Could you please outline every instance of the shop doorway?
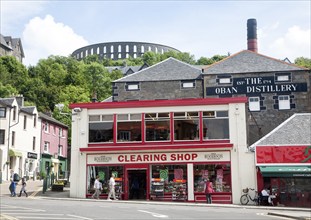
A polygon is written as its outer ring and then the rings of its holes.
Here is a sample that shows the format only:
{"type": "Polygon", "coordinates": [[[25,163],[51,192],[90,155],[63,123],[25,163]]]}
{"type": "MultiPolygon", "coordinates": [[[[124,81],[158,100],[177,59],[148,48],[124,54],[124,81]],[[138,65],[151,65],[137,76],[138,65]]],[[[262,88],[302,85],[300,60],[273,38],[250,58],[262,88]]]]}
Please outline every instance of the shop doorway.
{"type": "Polygon", "coordinates": [[[147,181],[146,169],[140,169],[136,170],[128,170],[128,193],[129,191],[128,199],[131,200],[146,200],[147,196],[147,187],[146,189],[147,183],[146,185],[147,181]]]}

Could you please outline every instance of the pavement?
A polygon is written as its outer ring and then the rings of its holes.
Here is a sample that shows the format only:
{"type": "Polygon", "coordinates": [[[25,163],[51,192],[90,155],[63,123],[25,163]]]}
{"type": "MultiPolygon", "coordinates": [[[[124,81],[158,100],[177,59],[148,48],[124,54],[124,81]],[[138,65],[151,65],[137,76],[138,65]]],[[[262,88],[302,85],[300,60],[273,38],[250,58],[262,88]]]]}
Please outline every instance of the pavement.
{"type": "MultiPolygon", "coordinates": [[[[43,180],[28,180],[26,189],[29,196],[27,197],[34,199],[66,200],[77,201],[102,202],[113,202],[124,203],[155,204],[159,204],[163,205],[163,203],[168,205],[183,206],[200,206],[219,207],[234,208],[257,209],[262,209],[267,211],[268,215],[300,220],[311,220],[311,203],[309,208],[286,207],[276,206],[260,206],[248,205],[222,204],[210,204],[202,203],[184,202],[180,203],[172,202],[151,201],[133,200],[122,200],[114,201],[100,200],[81,198],[71,198],[69,192],[70,188],[70,184],[64,187],[64,191],[60,192],[51,191],[50,189],[43,193],[43,180]]],[[[0,198],[10,196],[9,187],[9,181],[5,181],[0,184],[0,198]]],[[[17,186],[16,192],[19,193],[21,186],[20,182],[17,186]]],[[[6,219],[0,213],[0,220],[6,219]]]]}

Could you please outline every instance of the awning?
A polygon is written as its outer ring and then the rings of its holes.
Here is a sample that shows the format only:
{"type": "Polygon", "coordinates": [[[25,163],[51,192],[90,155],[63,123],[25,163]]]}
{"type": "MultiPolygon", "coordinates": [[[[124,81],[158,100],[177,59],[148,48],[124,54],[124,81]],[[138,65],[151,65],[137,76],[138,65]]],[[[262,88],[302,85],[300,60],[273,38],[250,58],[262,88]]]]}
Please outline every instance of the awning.
{"type": "Polygon", "coordinates": [[[311,177],[311,166],[259,166],[263,177],[311,177]]]}
{"type": "Polygon", "coordinates": [[[12,157],[22,157],[23,153],[22,155],[22,152],[16,150],[10,149],[9,152],[9,156],[12,157]]]}
{"type": "Polygon", "coordinates": [[[51,158],[52,163],[59,163],[59,159],[52,158],[52,160],[51,158]]]}

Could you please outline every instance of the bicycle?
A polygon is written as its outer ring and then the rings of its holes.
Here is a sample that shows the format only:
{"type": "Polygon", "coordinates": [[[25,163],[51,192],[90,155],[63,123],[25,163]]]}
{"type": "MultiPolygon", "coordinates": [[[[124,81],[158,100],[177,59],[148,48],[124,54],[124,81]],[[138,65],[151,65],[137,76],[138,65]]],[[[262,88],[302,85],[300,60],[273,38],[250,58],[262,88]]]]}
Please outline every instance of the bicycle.
{"type": "Polygon", "coordinates": [[[240,202],[242,205],[246,205],[251,201],[255,202],[256,205],[259,205],[259,200],[258,193],[255,189],[249,188],[247,188],[242,190],[244,194],[240,197],[240,202]],[[252,197],[249,192],[251,191],[249,190],[254,191],[254,196],[252,197]]]}

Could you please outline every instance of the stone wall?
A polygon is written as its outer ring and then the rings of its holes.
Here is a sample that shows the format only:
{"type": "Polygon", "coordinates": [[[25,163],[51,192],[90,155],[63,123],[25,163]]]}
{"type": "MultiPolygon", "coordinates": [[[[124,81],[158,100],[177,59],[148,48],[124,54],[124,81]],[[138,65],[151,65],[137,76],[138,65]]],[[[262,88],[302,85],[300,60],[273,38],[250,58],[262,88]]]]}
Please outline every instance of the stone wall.
{"type": "MultiPolygon", "coordinates": [[[[259,93],[255,94],[232,94],[214,95],[209,95],[206,90],[206,87],[221,87],[217,83],[217,75],[204,75],[204,97],[222,97],[251,96],[259,96],[261,103],[261,111],[249,111],[249,115],[248,120],[249,126],[248,131],[249,133],[248,144],[252,144],[265,135],[271,131],[288,118],[295,113],[302,113],[311,112],[311,75],[308,71],[303,72],[301,71],[299,72],[291,72],[291,82],[285,82],[282,84],[302,83],[307,85],[307,91],[300,92],[300,91],[295,92],[291,91],[271,92],[264,93],[264,92],[259,93]],[[278,95],[290,95],[290,109],[286,110],[278,110],[278,95]]],[[[275,76],[275,73],[262,73],[258,74],[250,73],[248,74],[233,74],[231,79],[238,78],[270,77],[275,76]]]]}
{"type": "Polygon", "coordinates": [[[181,81],[162,81],[144,82],[140,82],[140,89],[135,91],[126,91],[126,83],[122,82],[114,83],[113,86],[113,101],[117,101],[140,100],[157,100],[166,99],[171,100],[175,99],[196,98],[203,98],[202,80],[196,80],[196,84],[195,88],[181,88],[181,81]]]}

